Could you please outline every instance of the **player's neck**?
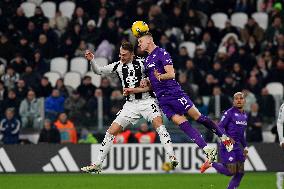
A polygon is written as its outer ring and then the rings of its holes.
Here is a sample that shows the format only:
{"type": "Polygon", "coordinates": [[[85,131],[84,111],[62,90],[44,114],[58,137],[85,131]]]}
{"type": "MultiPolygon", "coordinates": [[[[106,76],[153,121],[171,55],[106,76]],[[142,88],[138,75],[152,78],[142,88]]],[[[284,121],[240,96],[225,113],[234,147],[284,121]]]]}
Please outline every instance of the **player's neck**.
{"type": "Polygon", "coordinates": [[[154,44],[150,44],[148,50],[147,49],[148,54],[151,54],[157,46],[153,43],[154,44]]]}

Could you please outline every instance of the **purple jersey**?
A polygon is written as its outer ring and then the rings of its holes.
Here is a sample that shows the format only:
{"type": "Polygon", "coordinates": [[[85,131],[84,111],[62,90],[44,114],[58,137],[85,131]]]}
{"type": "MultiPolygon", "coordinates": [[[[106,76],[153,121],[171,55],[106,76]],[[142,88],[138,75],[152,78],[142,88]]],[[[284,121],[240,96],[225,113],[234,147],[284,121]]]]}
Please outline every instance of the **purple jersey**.
{"type": "Polygon", "coordinates": [[[189,98],[184,92],[181,87],[175,79],[165,80],[160,81],[155,77],[154,73],[154,69],[157,69],[159,73],[163,74],[167,72],[165,72],[164,66],[169,65],[173,65],[172,60],[168,52],[161,48],[156,47],[151,54],[149,54],[144,63],[147,76],[148,76],[151,83],[152,88],[159,102],[159,104],[163,112],[167,117],[169,119],[176,114],[182,115],[186,113],[194,105],[189,98]]]}
{"type": "MultiPolygon", "coordinates": [[[[223,115],[220,122],[219,122],[218,126],[224,129],[226,134],[230,137],[235,140],[234,149],[239,149],[242,147],[240,146],[245,147],[247,146],[245,138],[245,132],[247,125],[247,114],[244,112],[238,111],[240,110],[235,107],[231,107],[233,108],[228,109],[223,115]]],[[[223,144],[222,143],[221,148],[225,148],[223,144]]]]}
{"type": "Polygon", "coordinates": [[[184,94],[184,92],[181,88],[181,87],[177,82],[175,79],[165,80],[160,80],[162,81],[157,80],[157,79],[154,74],[154,69],[157,69],[159,73],[163,74],[166,73],[164,67],[164,66],[169,65],[173,65],[172,60],[168,52],[167,52],[162,48],[157,47],[151,52],[153,53],[149,54],[144,63],[146,71],[146,73],[148,76],[152,86],[153,91],[155,92],[156,96],[158,99],[164,95],[165,96],[180,96],[184,94]]]}

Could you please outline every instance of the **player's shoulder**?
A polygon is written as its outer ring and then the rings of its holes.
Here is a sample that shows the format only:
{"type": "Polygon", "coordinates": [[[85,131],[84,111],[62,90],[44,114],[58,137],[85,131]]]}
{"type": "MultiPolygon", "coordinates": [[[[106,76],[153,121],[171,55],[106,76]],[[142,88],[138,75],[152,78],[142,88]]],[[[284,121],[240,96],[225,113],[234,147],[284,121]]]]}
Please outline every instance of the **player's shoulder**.
{"type": "Polygon", "coordinates": [[[169,54],[166,50],[166,49],[159,47],[157,52],[161,55],[165,55],[169,54]]]}
{"type": "Polygon", "coordinates": [[[233,113],[234,112],[234,108],[232,107],[228,109],[224,112],[224,115],[229,115],[233,113]]]}

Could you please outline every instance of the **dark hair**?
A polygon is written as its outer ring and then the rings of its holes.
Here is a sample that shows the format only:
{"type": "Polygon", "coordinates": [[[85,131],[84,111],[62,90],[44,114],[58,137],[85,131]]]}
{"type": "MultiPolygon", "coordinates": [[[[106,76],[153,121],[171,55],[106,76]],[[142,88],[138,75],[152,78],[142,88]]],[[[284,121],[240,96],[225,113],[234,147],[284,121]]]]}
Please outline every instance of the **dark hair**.
{"type": "Polygon", "coordinates": [[[133,51],[134,53],[134,46],[129,42],[124,42],[121,44],[121,48],[128,51],[132,53],[133,51]]]}

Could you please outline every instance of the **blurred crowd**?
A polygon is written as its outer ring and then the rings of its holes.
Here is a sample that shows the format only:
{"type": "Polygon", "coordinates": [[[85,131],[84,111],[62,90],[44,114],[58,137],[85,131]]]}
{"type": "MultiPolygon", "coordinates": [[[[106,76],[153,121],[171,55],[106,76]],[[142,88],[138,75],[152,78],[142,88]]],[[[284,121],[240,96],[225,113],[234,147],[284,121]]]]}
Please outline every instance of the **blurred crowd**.
{"type": "MultiPolygon", "coordinates": [[[[57,79],[55,88],[51,86],[50,81],[43,75],[50,70],[49,65],[51,59],[55,57],[64,57],[69,60],[78,56],[84,56],[85,49],[95,49],[97,56],[103,56],[111,62],[118,60],[118,52],[121,42],[126,40],[135,42],[129,28],[135,20],[142,20],[148,23],[151,32],[157,44],[169,52],[173,60],[177,75],[177,79],[202,113],[218,119],[223,111],[231,106],[231,96],[237,91],[242,91],[246,94],[247,103],[246,110],[249,114],[249,127],[247,133],[248,141],[259,142],[263,141],[262,132],[263,124],[272,124],[275,119],[275,100],[265,87],[267,83],[274,82],[284,83],[284,20],[283,1],[271,0],[262,0],[260,7],[255,0],[145,0],[75,0],[76,7],[71,20],[63,16],[57,9],[55,18],[49,19],[44,15],[42,9],[38,6],[35,11],[35,15],[28,18],[20,6],[23,1],[3,0],[0,3],[0,115],[1,118],[0,130],[4,136],[1,140],[5,143],[18,143],[18,135],[22,129],[31,128],[38,130],[40,134],[39,142],[69,142],[73,143],[90,141],[94,143],[99,141],[85,127],[91,130],[96,130],[99,99],[103,98],[103,124],[107,127],[116,116],[124,102],[119,82],[115,82],[107,76],[103,77],[99,87],[94,86],[89,76],[83,77],[81,84],[76,90],[64,85],[64,79],[57,79]],[[214,12],[223,12],[229,16],[235,12],[242,12],[247,14],[249,18],[243,29],[234,27],[228,19],[223,30],[216,27],[210,17],[214,12]],[[258,11],[267,12],[269,16],[268,27],[265,31],[250,15],[258,11]],[[196,49],[194,54],[190,55],[187,48],[179,45],[186,40],[195,43],[196,49]],[[207,103],[202,97],[207,97],[207,103]]],[[[138,133],[133,134],[134,141],[144,141],[138,133]]],[[[146,55],[136,48],[136,54],[142,56],[146,55]]],[[[156,137],[149,135],[148,141],[155,141],[156,137]]],[[[53,1],[58,5],[62,0],[53,1]]]]}

